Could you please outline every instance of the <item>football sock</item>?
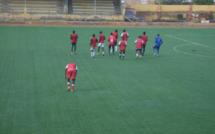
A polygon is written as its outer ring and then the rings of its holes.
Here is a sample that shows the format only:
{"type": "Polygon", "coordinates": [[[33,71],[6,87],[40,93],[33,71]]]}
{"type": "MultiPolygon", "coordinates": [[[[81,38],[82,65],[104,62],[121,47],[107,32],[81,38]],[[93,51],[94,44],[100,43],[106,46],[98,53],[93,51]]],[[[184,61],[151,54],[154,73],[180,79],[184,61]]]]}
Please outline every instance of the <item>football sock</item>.
{"type": "Polygon", "coordinates": [[[72,90],[72,91],[73,93],[75,89],[75,85],[73,83],[71,88],[72,90]]]}

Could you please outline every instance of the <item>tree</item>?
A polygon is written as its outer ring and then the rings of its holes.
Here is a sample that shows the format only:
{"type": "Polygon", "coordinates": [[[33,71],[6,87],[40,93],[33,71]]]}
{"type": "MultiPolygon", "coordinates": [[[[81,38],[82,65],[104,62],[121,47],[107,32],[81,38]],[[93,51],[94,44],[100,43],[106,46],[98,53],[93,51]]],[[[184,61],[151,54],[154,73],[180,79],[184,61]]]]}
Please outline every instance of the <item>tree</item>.
{"type": "Polygon", "coordinates": [[[210,5],[214,3],[214,1],[212,0],[193,0],[194,5],[195,4],[202,5],[210,5]]]}
{"type": "Polygon", "coordinates": [[[168,5],[175,4],[187,4],[191,2],[194,4],[203,5],[210,5],[214,3],[214,0],[156,0],[155,2],[158,4],[170,4],[168,5]]]}
{"type": "Polygon", "coordinates": [[[156,3],[159,4],[169,4],[167,5],[176,4],[183,4],[189,2],[186,0],[156,0],[156,3]]]}

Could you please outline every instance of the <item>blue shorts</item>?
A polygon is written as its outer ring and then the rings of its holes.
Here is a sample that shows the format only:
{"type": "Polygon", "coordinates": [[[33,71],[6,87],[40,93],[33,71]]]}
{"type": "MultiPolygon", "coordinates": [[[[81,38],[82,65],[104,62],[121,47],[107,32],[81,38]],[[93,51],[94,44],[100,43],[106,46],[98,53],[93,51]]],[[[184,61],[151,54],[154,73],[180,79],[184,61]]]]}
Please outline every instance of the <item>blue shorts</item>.
{"type": "Polygon", "coordinates": [[[156,45],[152,48],[157,49],[159,49],[161,47],[156,45]]]}

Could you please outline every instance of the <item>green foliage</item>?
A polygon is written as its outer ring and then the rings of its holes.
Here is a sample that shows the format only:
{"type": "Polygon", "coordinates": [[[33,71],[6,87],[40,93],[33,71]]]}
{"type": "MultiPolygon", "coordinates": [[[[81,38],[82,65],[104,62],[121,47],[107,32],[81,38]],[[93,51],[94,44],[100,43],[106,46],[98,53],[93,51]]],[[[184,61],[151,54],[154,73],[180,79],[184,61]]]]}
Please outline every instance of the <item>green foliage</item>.
{"type": "Polygon", "coordinates": [[[183,4],[188,3],[184,0],[156,0],[156,3],[159,4],[159,3],[162,4],[166,4],[170,5],[175,4],[183,4]]]}
{"type": "MultiPolygon", "coordinates": [[[[156,4],[166,4],[170,5],[175,4],[188,4],[189,2],[189,0],[156,0],[156,4]]],[[[210,5],[214,3],[213,0],[192,0],[193,5],[194,4],[203,5],[210,5]]]]}
{"type": "Polygon", "coordinates": [[[214,3],[213,0],[193,0],[194,5],[195,4],[204,5],[210,5],[214,3]]]}

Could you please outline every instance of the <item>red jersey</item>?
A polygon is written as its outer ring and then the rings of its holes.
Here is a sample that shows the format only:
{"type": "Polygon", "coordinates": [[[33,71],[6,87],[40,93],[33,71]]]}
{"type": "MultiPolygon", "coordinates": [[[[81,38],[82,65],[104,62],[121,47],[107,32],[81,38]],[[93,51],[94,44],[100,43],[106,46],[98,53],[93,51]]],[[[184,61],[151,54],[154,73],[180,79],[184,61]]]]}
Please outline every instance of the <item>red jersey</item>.
{"type": "Polygon", "coordinates": [[[112,34],[116,39],[117,41],[118,37],[118,32],[112,32],[112,34]]]}
{"type": "Polygon", "coordinates": [[[123,40],[122,39],[119,43],[119,49],[122,51],[126,49],[127,42],[123,40]]]}
{"type": "Polygon", "coordinates": [[[70,35],[71,43],[77,43],[78,37],[78,35],[76,34],[72,34],[70,35]]]}
{"type": "Polygon", "coordinates": [[[77,67],[75,63],[69,63],[71,64],[67,64],[66,69],[66,75],[68,79],[73,80],[76,78],[77,68],[77,67]]]}
{"type": "Polygon", "coordinates": [[[92,48],[96,48],[97,44],[98,41],[96,37],[92,37],[90,40],[90,44],[92,48]]]}
{"type": "Polygon", "coordinates": [[[142,49],[142,44],[143,46],[144,42],[143,40],[139,38],[140,39],[138,39],[135,41],[136,45],[136,49],[142,49]]]}
{"type": "Polygon", "coordinates": [[[104,43],[105,39],[105,38],[104,34],[100,34],[99,37],[99,43],[104,43]]]}
{"type": "Polygon", "coordinates": [[[113,46],[116,41],[116,38],[112,35],[110,35],[108,39],[109,45],[112,46],[113,46]]]}
{"type": "Polygon", "coordinates": [[[142,39],[144,42],[144,44],[145,46],[148,40],[148,36],[146,35],[142,35],[142,39]]]}
{"type": "Polygon", "coordinates": [[[122,40],[123,40],[127,41],[129,36],[128,32],[124,32],[121,34],[122,40]]]}

